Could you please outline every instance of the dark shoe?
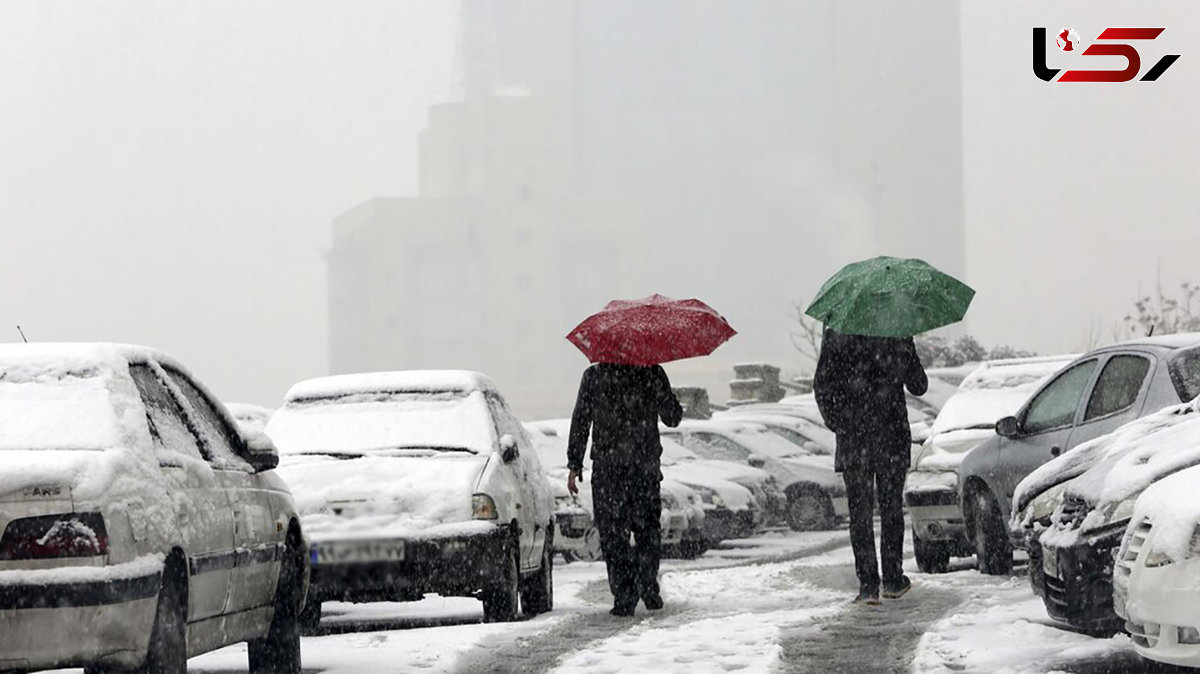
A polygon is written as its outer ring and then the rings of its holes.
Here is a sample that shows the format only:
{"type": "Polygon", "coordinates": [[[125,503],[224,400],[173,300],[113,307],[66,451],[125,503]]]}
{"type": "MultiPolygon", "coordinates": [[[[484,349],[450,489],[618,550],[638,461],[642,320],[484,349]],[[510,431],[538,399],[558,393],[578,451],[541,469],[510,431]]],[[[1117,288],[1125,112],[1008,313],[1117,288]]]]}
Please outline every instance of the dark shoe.
{"type": "Polygon", "coordinates": [[[889,599],[896,599],[901,597],[907,593],[912,587],[910,579],[904,574],[897,583],[885,583],[882,596],[889,599]]]}
{"type": "Polygon", "coordinates": [[[660,610],[665,606],[661,595],[655,594],[653,595],[648,595],[643,597],[643,602],[647,610],[654,611],[660,610]]]}
{"type": "Polygon", "coordinates": [[[634,616],[634,608],[630,607],[629,608],[621,607],[615,607],[609,611],[609,614],[618,617],[630,617],[634,616]]]}
{"type": "Polygon", "coordinates": [[[867,589],[860,589],[860,591],[855,599],[853,603],[871,605],[879,605],[880,603],[879,592],[867,589]]]}

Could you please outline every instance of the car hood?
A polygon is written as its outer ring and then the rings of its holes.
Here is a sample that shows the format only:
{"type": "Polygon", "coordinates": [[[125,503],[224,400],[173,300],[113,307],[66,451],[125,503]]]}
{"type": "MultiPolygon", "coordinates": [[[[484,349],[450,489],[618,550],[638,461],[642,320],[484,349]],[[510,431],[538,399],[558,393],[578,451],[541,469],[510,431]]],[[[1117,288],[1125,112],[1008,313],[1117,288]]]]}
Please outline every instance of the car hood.
{"type": "Polygon", "coordinates": [[[934,435],[923,444],[914,464],[914,470],[935,472],[948,471],[957,471],[965,456],[969,451],[995,435],[993,429],[977,429],[969,428],[948,431],[934,435]]]}
{"type": "Polygon", "coordinates": [[[489,457],[474,455],[447,454],[419,457],[369,456],[348,459],[317,455],[286,456],[277,471],[291,489],[307,535],[316,539],[364,534],[406,536],[425,534],[434,535],[463,523],[472,523],[472,498],[489,457]]]}
{"type": "Polygon", "coordinates": [[[710,467],[695,463],[665,466],[661,469],[665,477],[686,485],[702,487],[709,489],[720,495],[728,508],[735,511],[748,509],[753,496],[747,488],[713,471],[710,467]]]}

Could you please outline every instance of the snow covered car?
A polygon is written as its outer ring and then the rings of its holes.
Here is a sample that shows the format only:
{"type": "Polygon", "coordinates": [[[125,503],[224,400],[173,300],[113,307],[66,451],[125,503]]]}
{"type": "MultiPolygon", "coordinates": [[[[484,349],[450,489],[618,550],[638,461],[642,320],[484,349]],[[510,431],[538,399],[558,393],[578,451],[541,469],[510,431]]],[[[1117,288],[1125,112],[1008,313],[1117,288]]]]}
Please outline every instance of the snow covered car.
{"type": "Polygon", "coordinates": [[[311,537],[312,592],[303,619],[308,626],[319,621],[321,601],[417,600],[427,593],[481,598],[486,619],[497,622],[515,619],[519,605],[529,616],[552,609],[553,502],[531,440],[489,378],[478,373],[455,371],[409,371],[343,375],[304,381],[293,386],[266,428],[283,455],[279,472],[293,489],[306,533],[311,537]]]}
{"type": "Polygon", "coordinates": [[[1027,483],[1020,498],[1013,498],[1018,484],[1039,467],[1067,451],[1110,432],[1138,417],[1193,399],[1200,391],[1200,333],[1187,333],[1135,340],[1097,349],[1078,358],[1041,386],[1014,416],[1005,417],[996,423],[996,434],[965,454],[959,469],[959,491],[968,538],[974,541],[978,570],[988,574],[1007,574],[1012,568],[1012,544],[1006,522],[1042,491],[1083,471],[1086,465],[1073,474],[1054,472],[1052,480],[1027,483]]]}
{"type": "Polygon", "coordinates": [[[555,514],[554,553],[562,555],[564,561],[595,561],[602,559],[599,538],[591,509],[578,495],[571,495],[566,486],[568,471],[563,468],[547,471],[545,478],[555,502],[555,514]]]}
{"type": "Polygon", "coordinates": [[[749,485],[761,488],[769,476],[761,470],[726,461],[706,460],[667,437],[662,439],[663,453],[661,461],[664,479],[681,483],[693,490],[700,500],[703,509],[704,547],[712,547],[724,540],[749,537],[757,531],[763,522],[762,508],[749,485]]]}
{"type": "Polygon", "coordinates": [[[228,402],[224,405],[238,425],[240,431],[246,434],[258,435],[265,433],[265,427],[274,411],[270,408],[258,405],[243,403],[228,402]]]}
{"type": "Polygon", "coordinates": [[[248,641],[250,672],[300,671],[300,648],[297,618],[307,590],[307,550],[289,491],[273,470],[279,458],[266,436],[243,437],[222,405],[178,363],[162,353],[140,347],[100,344],[41,344],[0,346],[0,602],[0,670],[19,671],[82,666],[94,672],[145,667],[147,671],[184,673],[187,658],[237,642],[248,641]]]}
{"type": "Polygon", "coordinates": [[[971,556],[976,552],[972,541],[967,535],[958,492],[958,467],[966,453],[994,435],[996,421],[1017,411],[1036,389],[1056,372],[1077,356],[1066,356],[1010,359],[984,362],[963,379],[956,393],[945,402],[931,428],[929,435],[917,453],[906,481],[904,501],[911,520],[914,555],[920,571],[930,573],[945,573],[951,556],[971,556]]]}
{"type": "Polygon", "coordinates": [[[1195,581],[1200,575],[1200,500],[1195,497],[1200,491],[1200,468],[1191,468],[1169,476],[1149,487],[1137,500],[1116,561],[1113,580],[1115,611],[1122,617],[1136,652],[1144,658],[1173,665],[1200,668],[1200,585],[1195,581]]]}
{"type": "Polygon", "coordinates": [[[664,479],[661,485],[665,508],[668,503],[672,503],[671,512],[672,522],[676,520],[674,504],[678,503],[682,516],[682,529],[676,542],[664,546],[663,557],[677,557],[692,559],[703,555],[708,546],[705,534],[705,523],[706,517],[703,502],[698,493],[689,486],[671,479],[664,479]]]}
{"type": "Polygon", "coordinates": [[[844,482],[834,470],[833,455],[812,453],[757,424],[732,422],[726,419],[710,421],[686,421],[668,434],[702,457],[743,463],[764,470],[782,490],[783,499],[778,499],[766,506],[782,515],[791,528],[800,531],[829,529],[835,526],[838,518],[848,516],[848,508],[844,482]]]}
{"type": "Polygon", "coordinates": [[[1049,614],[1054,618],[1087,630],[1116,631],[1121,626],[1113,607],[1113,558],[1130,521],[1138,495],[1154,482],[1186,468],[1200,464],[1200,399],[1194,402],[1171,407],[1132,422],[1110,434],[1080,446],[1029,476],[1035,481],[1055,469],[1071,474],[1079,465],[1091,465],[1086,471],[1063,483],[1056,508],[1047,521],[1028,519],[1021,523],[1027,534],[1031,585],[1042,596],[1049,614]]]}
{"type": "Polygon", "coordinates": [[[808,454],[822,454],[833,455],[836,449],[836,436],[823,425],[800,416],[791,416],[780,413],[729,410],[715,413],[712,418],[715,421],[733,421],[760,425],[800,447],[808,454]]]}

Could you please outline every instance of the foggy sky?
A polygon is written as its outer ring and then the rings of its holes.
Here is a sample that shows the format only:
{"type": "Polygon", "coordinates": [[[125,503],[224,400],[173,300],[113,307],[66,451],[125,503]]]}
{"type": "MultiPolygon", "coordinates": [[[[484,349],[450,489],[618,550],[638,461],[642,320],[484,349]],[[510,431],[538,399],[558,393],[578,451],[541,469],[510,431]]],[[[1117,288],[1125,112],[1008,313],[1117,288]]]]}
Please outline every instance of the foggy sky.
{"type": "MultiPolygon", "coordinates": [[[[427,107],[453,96],[457,9],[445,0],[401,2],[0,2],[0,341],[17,341],[16,323],[34,340],[127,341],[158,346],[184,361],[223,398],[274,405],[294,380],[328,373],[325,253],[331,218],[369,197],[416,194],[416,145],[427,107]]],[[[962,12],[963,128],[967,281],[979,290],[969,327],[986,344],[1004,342],[1045,352],[1081,349],[1090,323],[1107,335],[1161,263],[1165,281],[1199,280],[1198,136],[1193,127],[1200,89],[1200,7],[1188,2],[964,3],[962,12]],[[1045,84],[1030,71],[1030,28],[1074,26],[1087,41],[1106,26],[1166,26],[1168,30],[1142,53],[1183,55],[1159,82],[1100,85],[1045,84]]],[[[938,83],[913,82],[913,96],[938,83]]],[[[820,260],[813,263],[834,270],[843,260],[820,260]]]]}

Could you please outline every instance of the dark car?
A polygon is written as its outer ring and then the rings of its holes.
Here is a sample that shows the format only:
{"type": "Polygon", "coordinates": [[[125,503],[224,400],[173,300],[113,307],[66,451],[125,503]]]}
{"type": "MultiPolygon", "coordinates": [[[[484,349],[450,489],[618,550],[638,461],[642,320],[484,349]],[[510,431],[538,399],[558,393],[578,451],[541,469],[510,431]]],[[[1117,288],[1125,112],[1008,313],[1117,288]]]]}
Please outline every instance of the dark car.
{"type": "Polygon", "coordinates": [[[1036,468],[1074,447],[1107,434],[1130,421],[1172,405],[1188,401],[1200,394],[1200,332],[1134,340],[1098,349],[1079,357],[1047,382],[1015,414],[996,423],[996,435],[966,454],[960,467],[959,490],[968,536],[975,548],[979,570],[990,575],[1011,572],[1013,543],[1007,523],[1014,508],[1018,511],[1045,490],[1084,471],[1087,467],[1051,483],[1023,489],[1019,503],[1012,502],[1017,485],[1036,468]]]}

